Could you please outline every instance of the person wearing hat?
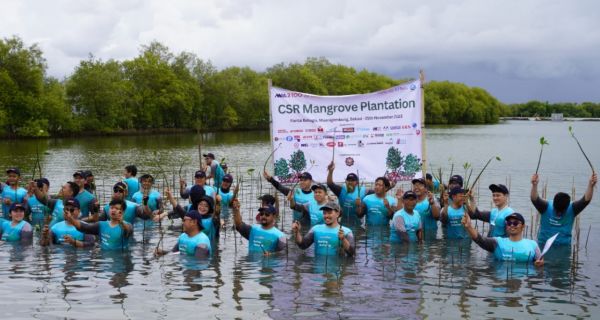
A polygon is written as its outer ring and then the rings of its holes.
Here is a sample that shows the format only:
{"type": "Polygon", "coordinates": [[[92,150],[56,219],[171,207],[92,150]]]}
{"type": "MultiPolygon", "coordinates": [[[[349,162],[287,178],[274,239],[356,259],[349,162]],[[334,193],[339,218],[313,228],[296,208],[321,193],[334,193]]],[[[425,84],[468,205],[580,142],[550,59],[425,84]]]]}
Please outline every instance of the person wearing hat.
{"type": "Polygon", "coordinates": [[[69,216],[76,220],[80,214],[80,204],[76,198],[69,198],[64,200],[63,215],[64,220],[53,225],[51,228],[47,225],[43,227],[40,239],[40,246],[47,246],[51,244],[60,244],[58,245],[67,244],[76,247],[92,247],[96,238],[92,235],[87,235],[76,229],[74,225],[69,222],[70,218],[65,216],[69,216]]]}
{"type": "Polygon", "coordinates": [[[426,179],[420,178],[411,180],[413,192],[417,195],[417,201],[415,210],[419,213],[425,236],[435,239],[437,234],[438,224],[441,209],[432,192],[428,191],[426,179]]]}
{"type": "Polygon", "coordinates": [[[85,234],[97,235],[100,239],[100,245],[102,250],[115,250],[119,249],[123,250],[128,248],[130,238],[133,233],[133,226],[123,220],[123,213],[126,208],[126,203],[122,200],[111,200],[109,205],[110,209],[109,213],[110,217],[110,221],[102,221],[91,223],[87,223],[77,219],[71,215],[65,215],[64,220],[71,224],[79,231],[85,234]]]}
{"type": "Polygon", "coordinates": [[[447,205],[443,207],[440,213],[440,219],[445,229],[446,239],[465,239],[469,237],[463,226],[461,221],[463,216],[466,212],[470,212],[469,207],[465,203],[466,191],[460,187],[455,187],[448,192],[449,200],[447,205]]]}
{"type": "Polygon", "coordinates": [[[39,188],[39,184],[38,184],[33,181],[31,181],[28,187],[32,192],[36,199],[43,205],[47,207],[52,216],[52,219],[50,223],[50,227],[59,222],[63,221],[63,212],[64,204],[62,199],[72,198],[76,196],[79,192],[79,186],[75,183],[71,181],[67,182],[63,184],[59,193],[57,196],[51,197],[46,193],[44,188],[39,188]]]}
{"type": "Polygon", "coordinates": [[[180,197],[183,199],[188,199],[190,196],[190,192],[192,187],[197,185],[203,188],[206,196],[210,196],[214,199],[216,196],[215,188],[206,184],[206,179],[207,177],[205,171],[201,170],[197,170],[194,175],[194,186],[187,186],[185,180],[183,179],[180,180],[180,197]]]}
{"type": "Polygon", "coordinates": [[[340,214],[340,207],[337,202],[331,201],[321,207],[324,223],[313,226],[304,237],[301,234],[301,225],[298,221],[294,221],[291,229],[296,243],[301,249],[305,250],[314,243],[315,247],[314,251],[316,255],[330,255],[345,254],[352,257],[355,253],[353,232],[349,228],[339,225],[340,214]]]}
{"type": "Polygon", "coordinates": [[[81,218],[83,219],[88,217],[91,211],[94,215],[97,211],[98,206],[98,202],[95,196],[87,190],[85,188],[86,176],[85,172],[80,170],[81,171],[76,171],[73,175],[73,181],[78,185],[79,189],[79,193],[74,196],[79,201],[81,210],[81,218]]]}
{"type": "MultiPolygon", "coordinates": [[[[110,200],[121,200],[125,201],[126,205],[123,214],[123,220],[133,225],[137,217],[143,220],[147,220],[152,218],[152,213],[148,206],[143,206],[132,201],[126,200],[127,196],[127,184],[124,182],[117,182],[113,187],[113,193],[110,200]]],[[[110,220],[110,205],[107,203],[102,209],[98,220],[92,221],[88,220],[88,222],[93,222],[100,220],[103,221],[110,220]]]]}
{"type": "Polygon", "coordinates": [[[344,225],[359,225],[361,221],[358,217],[357,212],[357,199],[363,199],[366,194],[366,188],[359,185],[359,178],[357,174],[353,173],[348,173],[345,180],[345,184],[341,186],[334,183],[333,178],[333,172],[335,169],[335,164],[332,160],[328,167],[327,185],[338,198],[339,203],[342,209],[342,215],[341,220],[344,225]]]}
{"type": "Polygon", "coordinates": [[[222,219],[228,219],[230,214],[230,208],[232,199],[233,200],[235,192],[231,187],[233,182],[233,176],[229,174],[225,174],[222,179],[221,186],[217,188],[215,199],[216,203],[220,204],[221,214],[222,219]]]}
{"type": "Polygon", "coordinates": [[[141,189],[132,196],[132,201],[140,205],[147,206],[152,215],[160,214],[160,208],[162,208],[162,200],[160,192],[154,189],[153,190],[154,179],[152,175],[148,174],[143,174],[140,178],[141,189]]]}
{"type": "Polygon", "coordinates": [[[283,250],[286,246],[287,236],[276,227],[276,223],[278,215],[277,209],[272,205],[261,206],[258,210],[260,220],[258,224],[248,225],[243,222],[240,211],[240,204],[238,200],[234,198],[232,205],[234,224],[236,229],[240,235],[249,241],[248,246],[249,253],[262,253],[268,255],[283,250]]]}
{"type": "Polygon", "coordinates": [[[221,223],[220,214],[220,206],[215,206],[213,198],[205,195],[203,187],[196,185],[191,188],[190,195],[191,204],[186,205],[185,208],[178,204],[173,198],[170,190],[167,191],[167,196],[174,206],[173,211],[168,213],[170,218],[184,218],[186,212],[194,210],[198,211],[200,214],[203,226],[203,232],[208,236],[210,240],[214,242],[218,241],[221,223]]]}
{"type": "Polygon", "coordinates": [[[434,178],[431,173],[426,173],[426,179],[425,177],[426,186],[428,190],[435,193],[439,192],[440,182],[439,180],[435,179],[434,178]]]}
{"type": "Polygon", "coordinates": [[[487,222],[491,225],[488,233],[488,237],[506,237],[505,218],[514,212],[514,209],[508,206],[509,190],[504,184],[492,184],[488,187],[492,193],[492,200],[495,207],[490,211],[481,211],[476,207],[474,212],[470,216],[471,219],[487,222]]]}
{"type": "MultiPolygon", "coordinates": [[[[292,190],[282,185],[276,180],[265,170],[263,173],[263,177],[270,183],[280,192],[285,196],[288,196],[291,190],[293,193],[293,197],[295,204],[304,205],[314,201],[314,194],[311,187],[313,183],[312,175],[308,172],[302,173],[299,177],[300,180],[298,185],[301,188],[292,190]]],[[[306,225],[310,225],[310,220],[308,215],[303,215],[303,213],[299,211],[293,210],[293,220],[297,220],[306,225]]]]}
{"type": "Polygon", "coordinates": [[[26,208],[26,204],[15,202],[11,204],[9,211],[9,220],[0,219],[0,240],[8,242],[20,242],[23,244],[30,244],[33,238],[33,231],[31,226],[28,222],[24,220],[26,208]]]}
{"type": "MultiPolygon", "coordinates": [[[[32,226],[35,228],[37,226],[41,227],[44,221],[48,208],[38,200],[34,193],[33,189],[31,188],[31,184],[28,184],[27,189],[28,193],[27,200],[27,205],[28,209],[31,214],[30,218],[32,226]]],[[[49,180],[45,178],[42,178],[34,180],[35,185],[40,189],[43,194],[47,194],[49,189],[49,180]]]]}
{"type": "Polygon", "coordinates": [[[417,204],[417,194],[413,191],[408,190],[404,193],[402,198],[403,204],[403,208],[397,211],[394,215],[391,222],[390,241],[394,243],[407,242],[421,242],[423,239],[423,226],[420,214],[415,208],[417,204]]]}
{"type": "Polygon", "coordinates": [[[2,217],[5,219],[10,220],[9,216],[10,208],[13,203],[26,203],[27,199],[27,191],[25,188],[19,187],[19,182],[21,179],[20,175],[20,171],[17,167],[13,167],[6,170],[7,178],[6,183],[0,183],[0,195],[2,202],[2,209],[3,213],[2,217]]]}
{"type": "MultiPolygon", "coordinates": [[[[210,238],[206,234],[202,232],[203,229],[202,218],[200,214],[197,210],[192,210],[184,214],[183,221],[183,232],[179,237],[176,244],[171,250],[171,252],[179,252],[188,256],[194,256],[200,258],[205,258],[210,256],[212,251],[210,238]]],[[[155,250],[155,255],[163,255],[169,253],[157,247],[155,250]]]]}
{"type": "Polygon", "coordinates": [[[581,199],[573,202],[568,194],[560,192],[555,195],[552,202],[546,200],[540,197],[538,193],[537,186],[539,182],[539,176],[535,173],[531,179],[532,186],[530,197],[533,204],[541,216],[540,224],[537,241],[542,247],[548,239],[557,233],[559,234],[554,243],[560,245],[570,245],[571,243],[573,224],[575,219],[585,208],[591,202],[593,195],[594,187],[597,183],[597,175],[594,171],[589,179],[586,191],[581,199]]]}
{"type": "Polygon", "coordinates": [[[136,166],[134,165],[127,165],[124,169],[124,178],[123,183],[124,181],[127,185],[127,193],[126,200],[132,201],[132,196],[140,189],[140,185],[138,179],[136,178],[137,174],[138,171],[136,166]]]}
{"type": "Polygon", "coordinates": [[[324,206],[328,202],[327,187],[322,184],[316,184],[311,187],[314,195],[314,200],[304,204],[297,204],[294,199],[294,194],[290,191],[288,195],[288,200],[290,203],[290,208],[301,213],[300,221],[305,220],[310,220],[310,225],[313,226],[323,223],[323,215],[320,207],[324,206]]]}
{"type": "Polygon", "coordinates": [[[214,153],[208,153],[203,155],[207,166],[204,170],[205,172],[210,166],[210,170],[207,176],[208,179],[213,178],[214,183],[214,187],[218,189],[221,185],[223,177],[225,173],[219,162],[215,158],[214,153]]]}
{"type": "Polygon", "coordinates": [[[397,199],[402,196],[402,191],[398,190],[395,198],[386,194],[391,187],[391,182],[385,177],[378,177],[375,181],[374,189],[375,193],[365,196],[363,200],[357,199],[357,214],[359,218],[366,216],[366,220],[365,221],[367,225],[378,226],[388,225],[390,220],[393,215],[399,208],[397,199]]]}
{"type": "Polygon", "coordinates": [[[534,262],[535,266],[541,267],[544,263],[538,244],[533,240],[523,238],[523,232],[525,229],[525,220],[520,213],[514,212],[505,217],[505,226],[507,237],[482,237],[472,225],[471,220],[468,214],[464,214],[461,221],[465,229],[473,241],[478,244],[481,248],[494,254],[495,259],[502,261],[529,262],[534,262]]]}
{"type": "Polygon", "coordinates": [[[85,175],[84,189],[93,194],[96,194],[96,190],[95,179],[93,172],[90,170],[85,170],[84,172],[83,170],[84,177],[85,175]]]}
{"type": "Polygon", "coordinates": [[[441,201],[441,205],[442,207],[446,206],[453,201],[450,196],[449,198],[449,191],[455,188],[463,188],[463,180],[462,176],[458,175],[455,175],[451,176],[448,183],[448,187],[446,188],[446,192],[440,195],[441,201]]]}

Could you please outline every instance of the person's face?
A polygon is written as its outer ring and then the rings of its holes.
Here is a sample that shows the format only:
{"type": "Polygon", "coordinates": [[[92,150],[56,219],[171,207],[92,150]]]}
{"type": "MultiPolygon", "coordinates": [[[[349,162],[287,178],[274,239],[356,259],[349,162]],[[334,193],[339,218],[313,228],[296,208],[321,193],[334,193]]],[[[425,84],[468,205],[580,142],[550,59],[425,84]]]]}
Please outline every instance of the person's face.
{"type": "Polygon", "coordinates": [[[408,211],[412,211],[415,208],[417,200],[415,198],[409,197],[411,198],[403,199],[403,204],[404,208],[408,211]]]}
{"type": "Polygon", "coordinates": [[[312,183],[312,179],[301,179],[299,184],[302,190],[303,189],[307,190],[311,187],[312,183]]]}
{"type": "Polygon", "coordinates": [[[113,191],[113,199],[122,200],[125,198],[126,192],[124,189],[120,188],[114,188],[113,191]]]}
{"type": "Polygon", "coordinates": [[[85,179],[81,176],[79,175],[75,175],[73,178],[73,182],[75,182],[78,186],[82,187],[85,183],[85,179]]]}
{"type": "Polygon", "coordinates": [[[205,201],[200,201],[198,205],[197,209],[200,214],[204,215],[208,214],[209,210],[209,204],[205,201]]]}
{"type": "Polygon", "coordinates": [[[13,172],[9,172],[7,175],[7,181],[9,185],[12,185],[18,182],[20,178],[20,177],[17,173],[13,172]]]}
{"type": "Polygon", "coordinates": [[[209,157],[205,157],[205,163],[206,161],[207,165],[211,165],[213,160],[211,160],[213,159],[209,157]]]}
{"type": "Polygon", "coordinates": [[[520,221],[517,219],[510,219],[506,221],[506,231],[509,236],[515,236],[521,234],[524,228],[524,224],[520,221]]]}
{"type": "Polygon", "coordinates": [[[73,191],[68,183],[65,183],[62,187],[62,192],[63,196],[68,197],[72,197],[74,196],[73,191]]]}
{"type": "Polygon", "coordinates": [[[504,206],[507,202],[508,196],[500,192],[493,192],[492,195],[492,200],[495,206],[499,207],[504,206]]]}
{"type": "Polygon", "coordinates": [[[327,209],[323,210],[323,217],[326,225],[331,226],[336,224],[338,220],[340,214],[338,211],[330,209],[327,209]]]}
{"type": "Polygon", "coordinates": [[[131,173],[126,170],[123,171],[123,175],[126,179],[127,178],[131,177],[131,173]]]}
{"type": "Polygon", "coordinates": [[[267,227],[272,225],[274,223],[275,219],[275,215],[269,212],[264,211],[260,211],[259,213],[259,217],[260,223],[263,227],[267,227]]]}
{"type": "Polygon", "coordinates": [[[463,193],[458,193],[454,195],[453,194],[452,199],[453,203],[457,205],[458,206],[462,206],[464,203],[465,194],[463,193]]]}
{"type": "Polygon", "coordinates": [[[81,210],[73,206],[65,206],[63,209],[63,216],[65,220],[69,217],[73,217],[75,219],[79,218],[80,211],[81,210]]]}
{"type": "Polygon", "coordinates": [[[326,195],[327,195],[325,191],[321,189],[315,189],[314,192],[314,197],[316,201],[320,203],[324,201],[326,199],[326,195]]]}
{"type": "Polygon", "coordinates": [[[426,187],[425,185],[419,182],[417,182],[413,184],[413,192],[414,192],[418,195],[416,196],[420,196],[426,193],[427,192],[426,187]]]}
{"type": "Polygon", "coordinates": [[[142,186],[145,190],[149,190],[152,186],[153,184],[152,179],[148,178],[142,180],[142,186]]]}
{"type": "Polygon", "coordinates": [[[230,188],[230,187],[232,183],[228,181],[223,180],[222,183],[222,187],[223,189],[227,189],[230,188]]]}
{"type": "Polygon", "coordinates": [[[353,192],[357,185],[358,185],[358,181],[354,180],[346,180],[346,187],[349,192],[353,192]]]}
{"type": "Polygon", "coordinates": [[[204,186],[206,182],[206,177],[195,177],[195,184],[197,185],[204,186]]]}
{"type": "Polygon", "coordinates": [[[193,219],[189,217],[184,217],[183,222],[183,224],[184,232],[188,233],[194,231],[198,226],[197,220],[193,219]]]}
{"type": "Polygon", "coordinates": [[[11,215],[12,221],[17,222],[19,222],[23,220],[24,219],[25,211],[24,209],[20,208],[15,208],[17,209],[10,211],[11,215]]]}
{"type": "Polygon", "coordinates": [[[110,206],[109,213],[110,211],[110,216],[112,221],[119,222],[122,220],[123,213],[123,209],[121,205],[122,204],[117,204],[110,206]]]}
{"type": "Polygon", "coordinates": [[[38,189],[42,192],[42,193],[47,194],[49,189],[49,186],[47,184],[43,183],[41,188],[38,189]]]}
{"type": "Polygon", "coordinates": [[[374,189],[375,193],[380,195],[386,193],[386,188],[384,183],[382,180],[378,180],[375,182],[374,189]]]}
{"type": "Polygon", "coordinates": [[[85,179],[86,181],[86,183],[90,183],[94,182],[94,176],[90,176],[85,179]]]}

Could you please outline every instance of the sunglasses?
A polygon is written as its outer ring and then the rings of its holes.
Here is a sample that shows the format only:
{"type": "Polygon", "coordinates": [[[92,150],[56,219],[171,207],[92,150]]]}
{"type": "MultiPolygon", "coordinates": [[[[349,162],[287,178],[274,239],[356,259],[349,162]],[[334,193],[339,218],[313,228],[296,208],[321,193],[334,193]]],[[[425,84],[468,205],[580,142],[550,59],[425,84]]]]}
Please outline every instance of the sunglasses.
{"type": "Polygon", "coordinates": [[[506,224],[507,226],[511,226],[515,227],[520,225],[521,223],[522,225],[522,222],[517,220],[509,220],[511,221],[507,221],[506,224]]]}
{"type": "Polygon", "coordinates": [[[70,213],[73,213],[74,212],[76,208],[72,207],[64,207],[64,211],[66,211],[70,213]]]}

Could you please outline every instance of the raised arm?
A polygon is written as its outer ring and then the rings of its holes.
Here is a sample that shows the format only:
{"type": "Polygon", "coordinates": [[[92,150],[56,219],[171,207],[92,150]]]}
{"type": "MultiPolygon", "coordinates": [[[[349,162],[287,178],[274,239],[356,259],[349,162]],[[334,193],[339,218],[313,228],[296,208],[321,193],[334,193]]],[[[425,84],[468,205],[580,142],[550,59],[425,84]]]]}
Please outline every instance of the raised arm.
{"type": "Polygon", "coordinates": [[[546,210],[548,205],[548,202],[540,197],[539,198],[538,189],[539,177],[537,174],[533,174],[531,179],[531,183],[532,185],[530,194],[530,198],[532,202],[532,203],[538,212],[543,214],[546,210]]]}
{"type": "Polygon", "coordinates": [[[271,176],[270,176],[266,170],[263,173],[263,177],[270,183],[279,191],[283,194],[287,196],[290,190],[290,189],[282,185],[276,180],[271,176]]]}
{"type": "Polygon", "coordinates": [[[471,224],[471,220],[468,213],[465,213],[462,218],[461,222],[463,226],[471,238],[476,243],[482,248],[487,251],[492,252],[496,249],[497,243],[494,238],[484,238],[479,234],[477,230],[475,230],[471,224]]]}
{"type": "Polygon", "coordinates": [[[338,197],[340,196],[342,189],[339,185],[335,184],[333,180],[333,172],[335,169],[335,165],[333,161],[328,165],[327,185],[330,190],[338,197]]]}

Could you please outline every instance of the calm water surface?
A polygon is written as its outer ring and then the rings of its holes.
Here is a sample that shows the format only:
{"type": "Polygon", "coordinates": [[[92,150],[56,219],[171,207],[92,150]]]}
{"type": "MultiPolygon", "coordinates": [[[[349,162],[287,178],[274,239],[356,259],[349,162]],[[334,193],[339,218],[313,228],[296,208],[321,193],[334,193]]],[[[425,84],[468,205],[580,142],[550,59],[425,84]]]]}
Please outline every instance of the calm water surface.
{"type": "MultiPolygon", "coordinates": [[[[420,246],[389,246],[387,228],[354,229],[357,245],[357,258],[315,258],[311,249],[303,252],[291,243],[287,252],[275,257],[251,256],[247,254],[247,241],[228,228],[221,236],[218,252],[210,261],[200,261],[175,255],[155,258],[152,253],[159,238],[156,224],[145,232],[146,244],[138,231],[129,252],[104,252],[97,249],[79,250],[57,247],[41,248],[36,244],[29,247],[7,244],[0,245],[0,314],[5,318],[61,318],[118,319],[137,318],[304,319],[318,317],[322,319],[461,318],[595,318],[600,310],[600,255],[596,245],[600,240],[600,202],[597,196],[582,214],[579,249],[554,249],[545,257],[546,265],[541,271],[526,265],[496,263],[476,244],[435,240],[420,246]]],[[[550,196],[558,191],[575,192],[577,198],[581,197],[590,174],[589,166],[568,133],[568,125],[572,126],[596,168],[600,168],[600,122],[565,123],[513,121],[491,126],[428,128],[427,133],[428,161],[436,169],[442,166],[447,177],[454,162],[454,173],[464,174],[463,163],[472,163],[476,174],[490,157],[498,155],[502,160],[493,162],[482,178],[479,198],[480,208],[490,209],[490,193],[485,187],[492,182],[510,185],[512,207],[524,214],[529,225],[534,212],[528,198],[530,176],[535,169],[541,135],[551,142],[544,152],[540,174],[550,196]]],[[[20,166],[26,179],[30,177],[38,149],[45,177],[51,180],[51,194],[78,169],[92,169],[96,177],[99,197],[108,201],[111,186],[120,176],[125,165],[136,164],[141,172],[159,173],[157,162],[167,172],[168,184],[181,173],[189,181],[198,163],[197,137],[191,134],[162,136],[106,137],[36,141],[0,141],[0,167],[20,166]]],[[[213,152],[220,158],[224,157],[232,170],[244,176],[244,187],[240,195],[244,209],[243,216],[248,223],[258,205],[257,194],[269,190],[257,177],[270,151],[268,132],[204,134],[203,152],[213,152]]],[[[164,248],[171,248],[181,230],[181,222],[164,220],[164,248]]],[[[287,209],[278,226],[289,234],[291,213],[287,209]]],[[[159,189],[165,186],[163,179],[159,179],[159,189]]]]}

